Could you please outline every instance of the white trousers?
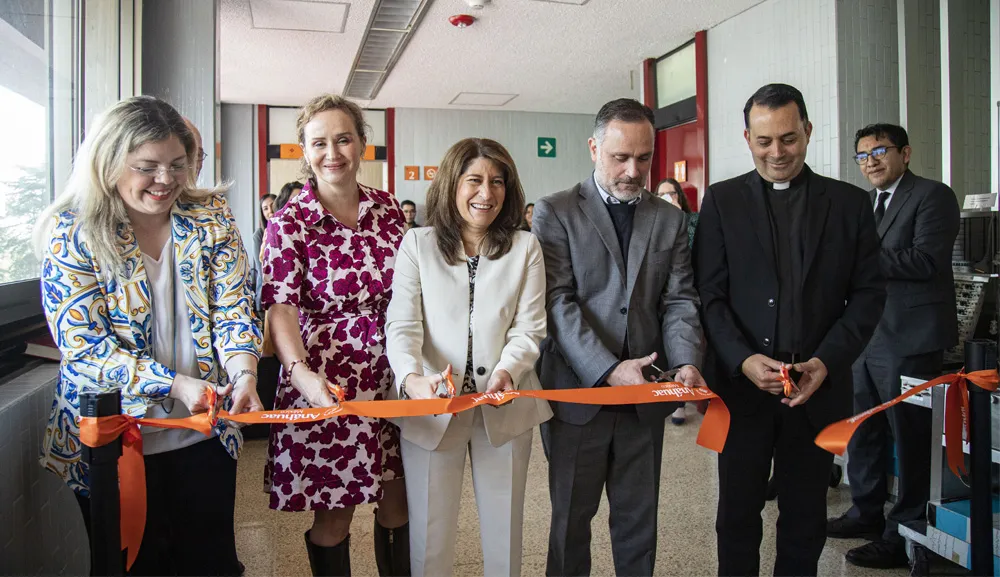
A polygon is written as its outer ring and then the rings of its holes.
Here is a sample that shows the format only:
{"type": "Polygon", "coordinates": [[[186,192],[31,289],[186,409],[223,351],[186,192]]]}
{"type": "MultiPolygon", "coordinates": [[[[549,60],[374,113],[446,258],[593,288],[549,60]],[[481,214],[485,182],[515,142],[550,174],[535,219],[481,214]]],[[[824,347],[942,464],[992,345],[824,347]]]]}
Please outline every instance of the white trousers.
{"type": "MultiPolygon", "coordinates": [[[[500,447],[493,447],[488,440],[481,411],[494,409],[488,406],[474,409],[473,427],[449,427],[438,449],[431,452],[401,438],[401,452],[404,465],[409,516],[411,572],[414,577],[452,575],[466,453],[470,456],[474,490],[479,516],[485,576],[519,576],[521,571],[523,507],[532,436],[531,429],[500,447]]],[[[458,418],[451,423],[457,425],[458,418]]]]}

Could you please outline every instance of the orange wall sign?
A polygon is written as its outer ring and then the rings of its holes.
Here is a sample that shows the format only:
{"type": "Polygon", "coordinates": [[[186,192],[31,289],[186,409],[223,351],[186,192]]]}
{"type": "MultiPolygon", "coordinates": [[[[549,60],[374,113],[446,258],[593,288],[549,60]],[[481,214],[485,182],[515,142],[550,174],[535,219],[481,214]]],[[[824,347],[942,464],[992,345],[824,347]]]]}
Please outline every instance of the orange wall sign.
{"type": "Polygon", "coordinates": [[[419,166],[404,166],[404,180],[409,181],[414,181],[419,180],[420,168],[419,166]]]}
{"type": "Polygon", "coordinates": [[[370,161],[375,160],[375,145],[367,144],[362,157],[363,160],[370,161]]]}
{"type": "Polygon", "coordinates": [[[433,180],[437,174],[438,168],[437,166],[424,166],[423,175],[423,180],[433,180]]]}
{"type": "Polygon", "coordinates": [[[686,182],[687,178],[686,164],[686,160],[674,162],[674,179],[680,182],[686,182]]]}
{"type": "Polygon", "coordinates": [[[303,154],[301,147],[297,144],[280,144],[280,159],[295,159],[302,158],[303,154]]]}

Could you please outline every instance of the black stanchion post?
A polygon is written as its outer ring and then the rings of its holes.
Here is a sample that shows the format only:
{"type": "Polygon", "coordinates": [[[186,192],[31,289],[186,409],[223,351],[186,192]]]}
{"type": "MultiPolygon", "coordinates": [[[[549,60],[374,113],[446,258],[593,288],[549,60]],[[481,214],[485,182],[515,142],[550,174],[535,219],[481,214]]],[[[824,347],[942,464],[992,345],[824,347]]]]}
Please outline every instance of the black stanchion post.
{"type": "MultiPolygon", "coordinates": [[[[118,469],[118,458],[123,453],[120,438],[109,444],[93,448],[83,446],[83,457],[89,468],[90,508],[91,512],[90,521],[91,575],[124,575],[124,563],[121,547],[120,520],[120,499],[118,469]]],[[[107,392],[84,391],[80,396],[80,415],[86,417],[101,417],[118,415],[121,411],[121,394],[117,389],[107,392]]]]}
{"type": "MultiPolygon", "coordinates": [[[[993,575],[992,511],[991,406],[991,392],[969,381],[969,422],[971,509],[970,529],[971,571],[973,575],[993,575]]],[[[986,339],[965,341],[965,365],[967,371],[997,369],[997,342],[986,339]]]]}

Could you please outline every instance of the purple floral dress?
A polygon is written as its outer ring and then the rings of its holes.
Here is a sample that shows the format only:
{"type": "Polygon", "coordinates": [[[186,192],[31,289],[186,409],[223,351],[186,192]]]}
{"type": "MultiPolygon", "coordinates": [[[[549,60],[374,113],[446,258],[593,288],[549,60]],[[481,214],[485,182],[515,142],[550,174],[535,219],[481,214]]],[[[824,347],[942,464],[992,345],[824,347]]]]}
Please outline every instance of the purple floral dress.
{"type": "MultiPolygon", "coordinates": [[[[261,301],[265,308],[277,303],[297,306],[308,367],[344,388],[347,400],[381,400],[394,381],[384,349],[384,315],[390,299],[394,263],[403,232],[404,219],[397,201],[388,193],[361,186],[357,231],[337,221],[318,201],[311,182],[269,222],[265,239],[261,301]]],[[[284,511],[329,510],[377,501],[381,496],[381,482],[403,477],[398,428],[385,420],[348,416],[310,424],[272,425],[264,480],[271,508],[284,511]]],[[[283,367],[275,399],[275,409],[307,408],[309,403],[287,382],[283,367]]]]}

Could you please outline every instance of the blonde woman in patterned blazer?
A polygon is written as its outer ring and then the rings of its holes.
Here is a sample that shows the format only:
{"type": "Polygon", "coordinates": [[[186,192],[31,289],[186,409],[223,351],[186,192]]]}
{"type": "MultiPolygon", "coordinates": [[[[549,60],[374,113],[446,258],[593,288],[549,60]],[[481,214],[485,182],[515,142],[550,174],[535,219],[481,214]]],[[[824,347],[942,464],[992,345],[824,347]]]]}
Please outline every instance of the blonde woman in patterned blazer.
{"type": "MultiPolygon", "coordinates": [[[[123,412],[138,417],[178,418],[207,410],[209,387],[227,396],[226,407],[233,413],[262,408],[256,392],[256,371],[262,335],[253,312],[253,290],[248,283],[249,261],[221,189],[196,189],[197,144],[191,130],[173,107],[155,98],[142,96],[124,100],[110,108],[89,132],[78,153],[66,191],[44,212],[34,235],[42,263],[41,282],[43,305],[50,329],[64,357],[43,450],[42,465],[60,475],[76,493],[89,529],[89,497],[86,466],[81,460],[78,424],[80,392],[121,389],[123,412]]],[[[194,431],[142,428],[148,504],[144,538],[131,575],[239,575],[233,527],[237,462],[242,440],[237,428],[221,420],[210,439],[194,431]]]]}

